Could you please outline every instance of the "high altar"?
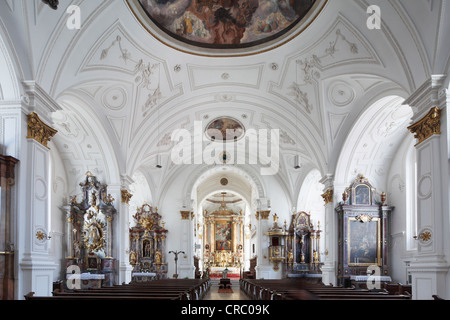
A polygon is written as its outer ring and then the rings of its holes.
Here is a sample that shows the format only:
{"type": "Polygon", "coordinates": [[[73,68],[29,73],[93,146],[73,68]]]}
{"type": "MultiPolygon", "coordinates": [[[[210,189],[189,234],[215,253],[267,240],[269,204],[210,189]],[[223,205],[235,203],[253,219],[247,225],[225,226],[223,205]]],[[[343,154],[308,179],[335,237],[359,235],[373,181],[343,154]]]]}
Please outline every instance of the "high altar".
{"type": "Polygon", "coordinates": [[[87,286],[110,286],[114,285],[115,268],[115,260],[112,256],[112,246],[113,232],[112,223],[114,216],[117,212],[113,205],[114,199],[107,192],[107,185],[100,183],[97,178],[87,171],[85,181],[79,184],[82,190],[83,199],[79,203],[76,196],[71,198],[69,207],[66,211],[66,243],[67,247],[66,258],[66,271],[68,279],[73,277],[73,273],[80,274],[81,283],[82,287],[87,286]]]}
{"type": "Polygon", "coordinates": [[[167,264],[165,254],[166,233],[169,231],[165,229],[165,222],[161,221],[162,216],[158,212],[157,208],[154,208],[147,204],[145,202],[137,211],[133,217],[136,223],[134,227],[130,228],[130,263],[133,267],[133,274],[142,276],[148,273],[153,275],[157,278],[167,278],[167,264]]]}
{"type": "Polygon", "coordinates": [[[204,262],[204,270],[208,269],[213,272],[222,270],[226,267],[230,270],[235,270],[236,274],[243,263],[243,219],[242,212],[234,212],[227,207],[223,198],[220,208],[209,213],[205,209],[204,216],[205,225],[204,232],[204,239],[205,239],[203,256],[204,262]]]}

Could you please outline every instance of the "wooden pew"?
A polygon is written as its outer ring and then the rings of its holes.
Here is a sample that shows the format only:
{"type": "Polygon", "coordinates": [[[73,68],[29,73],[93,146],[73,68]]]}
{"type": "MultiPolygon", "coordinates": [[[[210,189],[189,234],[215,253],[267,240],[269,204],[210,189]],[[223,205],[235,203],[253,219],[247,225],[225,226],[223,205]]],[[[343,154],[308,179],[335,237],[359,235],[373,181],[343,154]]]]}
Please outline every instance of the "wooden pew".
{"type": "Polygon", "coordinates": [[[210,287],[211,283],[209,279],[162,279],[148,282],[117,285],[109,287],[83,289],[69,290],[54,289],[52,297],[37,297],[31,292],[25,296],[25,300],[83,300],[87,299],[96,300],[105,300],[109,299],[114,300],[140,300],[144,299],[151,300],[158,300],[162,299],[171,300],[198,300],[202,299],[210,287]]]}
{"type": "Polygon", "coordinates": [[[317,299],[324,300],[352,300],[373,299],[394,300],[411,299],[411,295],[406,292],[403,294],[390,294],[386,291],[373,291],[365,289],[346,288],[340,287],[327,286],[310,281],[285,279],[281,280],[264,280],[242,279],[240,286],[250,299],[257,300],[272,300],[276,299],[293,300],[313,300],[317,299]]]}

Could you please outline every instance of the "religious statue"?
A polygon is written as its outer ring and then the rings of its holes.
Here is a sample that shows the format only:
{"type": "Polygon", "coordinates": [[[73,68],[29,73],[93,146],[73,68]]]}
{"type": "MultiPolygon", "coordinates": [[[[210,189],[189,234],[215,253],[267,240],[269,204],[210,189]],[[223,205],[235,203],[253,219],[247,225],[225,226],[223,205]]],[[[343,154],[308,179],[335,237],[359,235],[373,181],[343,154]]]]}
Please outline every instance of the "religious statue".
{"type": "Polygon", "coordinates": [[[161,264],[161,252],[157,251],[155,254],[155,264],[161,264]]]}
{"type": "Polygon", "coordinates": [[[129,260],[131,265],[135,265],[136,263],[136,253],[133,251],[130,252],[129,260]]]}
{"type": "Polygon", "coordinates": [[[144,253],[144,257],[150,257],[150,248],[151,250],[150,243],[148,242],[145,243],[144,253]]]}
{"type": "Polygon", "coordinates": [[[319,255],[317,251],[315,249],[313,252],[313,263],[319,263],[319,255]]]}

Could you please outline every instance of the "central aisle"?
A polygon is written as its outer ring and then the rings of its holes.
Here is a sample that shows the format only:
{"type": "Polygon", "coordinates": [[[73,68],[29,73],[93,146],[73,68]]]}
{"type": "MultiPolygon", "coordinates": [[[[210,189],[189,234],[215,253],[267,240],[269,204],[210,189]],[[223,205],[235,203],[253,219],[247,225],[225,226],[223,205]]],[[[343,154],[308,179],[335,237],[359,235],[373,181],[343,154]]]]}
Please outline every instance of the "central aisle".
{"type": "Polygon", "coordinates": [[[231,279],[231,287],[233,291],[233,293],[220,293],[218,292],[219,286],[219,279],[211,279],[211,287],[207,294],[205,296],[203,300],[249,300],[249,299],[240,289],[239,283],[239,279],[231,279]]]}

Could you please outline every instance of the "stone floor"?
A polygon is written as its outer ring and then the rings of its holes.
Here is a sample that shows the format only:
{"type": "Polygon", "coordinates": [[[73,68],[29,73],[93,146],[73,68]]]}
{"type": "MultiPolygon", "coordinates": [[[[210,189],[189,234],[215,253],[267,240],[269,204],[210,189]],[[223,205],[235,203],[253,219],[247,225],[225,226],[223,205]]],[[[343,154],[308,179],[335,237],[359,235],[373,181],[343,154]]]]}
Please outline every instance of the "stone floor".
{"type": "Polygon", "coordinates": [[[219,286],[219,279],[212,279],[211,282],[211,287],[209,291],[207,293],[203,300],[249,300],[249,298],[240,290],[239,281],[240,280],[236,280],[232,279],[231,282],[231,287],[233,291],[233,293],[220,293],[218,292],[219,286]]]}

